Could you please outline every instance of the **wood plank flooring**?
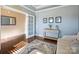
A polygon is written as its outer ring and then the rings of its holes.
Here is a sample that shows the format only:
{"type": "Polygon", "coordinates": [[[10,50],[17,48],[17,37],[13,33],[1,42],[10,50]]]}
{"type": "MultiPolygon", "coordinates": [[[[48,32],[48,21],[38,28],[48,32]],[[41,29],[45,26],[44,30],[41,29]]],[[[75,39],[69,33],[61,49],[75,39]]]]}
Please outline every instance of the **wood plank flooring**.
{"type": "MultiPolygon", "coordinates": [[[[46,42],[54,44],[57,44],[57,40],[55,40],[51,39],[53,40],[45,38],[38,36],[35,36],[31,37],[25,40],[28,40],[25,42],[29,43],[36,39],[46,42]]],[[[13,49],[14,49],[13,45],[12,47],[9,47],[12,49],[8,50],[6,48],[6,51],[3,51],[5,52],[0,54],[10,54],[7,52],[13,49]]],[[[1,51],[0,50],[0,52],[1,52],[1,51]]]]}
{"type": "Polygon", "coordinates": [[[38,36],[33,36],[35,37],[31,37],[29,40],[29,43],[36,39],[43,41],[54,44],[57,44],[57,40],[53,40],[52,38],[52,40],[47,38],[45,38],[38,36]]]}

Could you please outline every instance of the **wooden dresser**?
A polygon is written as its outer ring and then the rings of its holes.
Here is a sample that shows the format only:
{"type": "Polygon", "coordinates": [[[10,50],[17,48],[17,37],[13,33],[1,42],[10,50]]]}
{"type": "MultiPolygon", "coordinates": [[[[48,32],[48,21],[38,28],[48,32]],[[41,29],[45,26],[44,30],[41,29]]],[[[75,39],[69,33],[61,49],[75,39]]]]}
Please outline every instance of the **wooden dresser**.
{"type": "Polygon", "coordinates": [[[59,31],[56,29],[45,28],[44,31],[44,38],[55,39],[57,39],[59,35],[58,34],[59,31]]]}

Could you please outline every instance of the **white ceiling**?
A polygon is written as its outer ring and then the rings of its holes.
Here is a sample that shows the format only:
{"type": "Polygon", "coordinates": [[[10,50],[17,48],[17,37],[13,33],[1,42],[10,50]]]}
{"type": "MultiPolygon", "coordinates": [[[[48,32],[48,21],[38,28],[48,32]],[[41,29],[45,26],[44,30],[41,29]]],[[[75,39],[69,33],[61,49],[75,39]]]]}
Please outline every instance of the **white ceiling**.
{"type": "Polygon", "coordinates": [[[32,10],[37,11],[45,9],[57,7],[62,5],[25,5],[25,7],[27,7],[31,9],[32,10]]]}

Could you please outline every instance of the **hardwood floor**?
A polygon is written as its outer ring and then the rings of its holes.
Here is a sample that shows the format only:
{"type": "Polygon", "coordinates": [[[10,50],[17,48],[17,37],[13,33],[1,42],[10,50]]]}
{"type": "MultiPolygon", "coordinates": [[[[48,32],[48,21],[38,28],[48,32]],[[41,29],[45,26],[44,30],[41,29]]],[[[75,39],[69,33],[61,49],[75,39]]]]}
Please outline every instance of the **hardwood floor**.
{"type": "Polygon", "coordinates": [[[35,40],[36,36],[33,36],[31,37],[27,39],[26,39],[28,43],[33,42],[31,41],[35,40]]]}
{"type": "MultiPolygon", "coordinates": [[[[57,44],[57,40],[53,40],[45,38],[38,36],[34,36],[32,37],[31,37],[27,39],[27,43],[29,43],[36,39],[46,42],[54,44],[57,44]]],[[[12,41],[9,42],[8,41],[5,46],[1,46],[3,47],[7,47],[7,45],[10,45],[12,46],[9,46],[11,47],[6,48],[2,48],[2,51],[1,49],[0,54],[10,54],[10,51],[13,50],[14,52],[14,48],[16,51],[16,49],[17,48],[13,47],[14,46],[10,44],[13,44],[10,42],[14,42],[12,41]],[[11,43],[9,44],[7,43],[11,43]]],[[[17,40],[22,38],[23,40],[23,37],[19,36],[21,37],[15,40],[17,40]]],[[[22,44],[21,43],[21,45],[22,45],[22,44]]]]}
{"type": "MultiPolygon", "coordinates": [[[[16,47],[14,47],[14,46],[19,43],[23,41],[26,42],[25,34],[21,34],[23,35],[18,35],[13,37],[7,38],[6,39],[10,40],[2,43],[1,44],[1,50],[0,54],[9,54],[13,49],[13,51],[20,49],[16,47]],[[16,49],[16,48],[17,48],[18,49],[16,49]],[[15,50],[14,50],[14,49],[15,49],[15,50]]],[[[22,45],[23,44],[19,45],[22,46],[22,45]]]]}
{"type": "Polygon", "coordinates": [[[52,40],[47,38],[39,37],[38,39],[46,42],[54,44],[57,44],[57,40],[53,40],[52,38],[52,40]],[[42,39],[40,39],[40,38],[41,38],[42,39]]]}
{"type": "Polygon", "coordinates": [[[57,44],[57,40],[46,39],[46,38],[43,40],[41,41],[43,41],[54,44],[57,44]]]}
{"type": "Polygon", "coordinates": [[[29,41],[29,43],[36,39],[43,41],[54,44],[57,44],[57,40],[53,40],[52,38],[52,40],[47,38],[44,38],[39,36],[36,36],[32,37],[28,39],[29,41]]]}

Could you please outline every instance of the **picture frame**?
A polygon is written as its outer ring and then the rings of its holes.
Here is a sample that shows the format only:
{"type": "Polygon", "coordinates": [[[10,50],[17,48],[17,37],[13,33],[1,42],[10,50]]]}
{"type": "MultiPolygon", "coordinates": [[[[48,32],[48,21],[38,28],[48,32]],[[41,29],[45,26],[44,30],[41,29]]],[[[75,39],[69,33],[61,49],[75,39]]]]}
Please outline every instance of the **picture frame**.
{"type": "Polygon", "coordinates": [[[43,23],[47,23],[47,18],[43,18],[43,23]]]}
{"type": "Polygon", "coordinates": [[[49,17],[49,23],[54,23],[54,17],[49,17]]]}
{"type": "Polygon", "coordinates": [[[55,23],[61,23],[62,21],[62,17],[61,16],[57,16],[56,18],[55,16],[55,23]]]}
{"type": "Polygon", "coordinates": [[[16,25],[16,17],[8,16],[1,15],[1,25],[16,25]]]}

